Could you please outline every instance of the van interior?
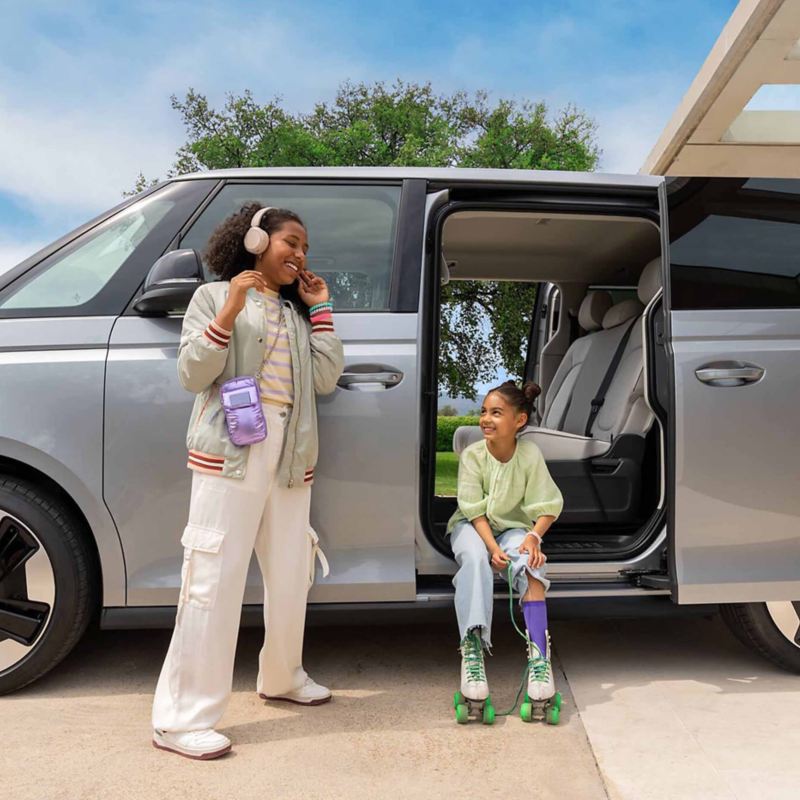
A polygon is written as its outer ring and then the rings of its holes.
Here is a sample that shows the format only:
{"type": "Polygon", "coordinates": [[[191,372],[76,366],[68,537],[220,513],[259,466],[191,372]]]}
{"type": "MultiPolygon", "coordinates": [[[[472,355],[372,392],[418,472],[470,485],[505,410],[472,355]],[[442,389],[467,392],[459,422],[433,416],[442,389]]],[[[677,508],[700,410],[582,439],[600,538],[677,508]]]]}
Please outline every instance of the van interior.
{"type": "MultiPolygon", "coordinates": [[[[438,283],[463,280],[537,282],[536,300],[524,377],[542,386],[534,418],[520,435],[534,441],[542,451],[552,475],[565,497],[564,511],[547,536],[546,551],[551,561],[605,560],[634,554],[648,543],[664,510],[664,411],[652,389],[655,367],[646,368],[660,287],[660,232],[655,219],[632,215],[565,213],[537,210],[491,209],[454,211],[445,217],[439,232],[438,283]]],[[[456,497],[436,495],[432,479],[428,481],[427,531],[432,544],[443,553],[449,552],[444,529],[456,506],[456,497]]],[[[452,444],[455,453],[483,437],[478,426],[458,428],[452,444]]]]}

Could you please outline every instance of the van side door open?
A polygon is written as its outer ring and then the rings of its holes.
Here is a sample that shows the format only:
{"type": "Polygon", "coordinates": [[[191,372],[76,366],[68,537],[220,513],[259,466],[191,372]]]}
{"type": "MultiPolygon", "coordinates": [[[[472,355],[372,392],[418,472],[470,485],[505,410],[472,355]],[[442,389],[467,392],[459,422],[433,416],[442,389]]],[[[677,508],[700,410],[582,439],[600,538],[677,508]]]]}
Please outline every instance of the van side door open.
{"type": "Polygon", "coordinates": [[[742,603],[800,598],[800,494],[797,477],[800,460],[800,426],[797,409],[800,380],[800,181],[777,179],[678,179],[666,181],[670,242],[664,282],[668,348],[672,361],[673,394],[669,429],[670,569],[678,603],[742,603]]]}

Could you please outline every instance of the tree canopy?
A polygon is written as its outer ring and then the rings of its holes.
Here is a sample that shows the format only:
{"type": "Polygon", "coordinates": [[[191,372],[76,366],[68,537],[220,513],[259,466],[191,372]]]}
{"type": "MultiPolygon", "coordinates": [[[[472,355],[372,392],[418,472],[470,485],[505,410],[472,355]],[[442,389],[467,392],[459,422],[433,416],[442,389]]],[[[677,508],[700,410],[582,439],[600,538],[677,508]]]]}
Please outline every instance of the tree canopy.
{"type": "MultiPolygon", "coordinates": [[[[172,107],[181,115],[188,138],[178,151],[171,175],[218,168],[286,166],[391,166],[474,167],[587,171],[595,168],[599,155],[594,121],[571,104],[549,116],[545,103],[502,99],[492,102],[486,92],[437,94],[430,85],[398,81],[389,86],[383,83],[342,83],[333,101],[317,103],[309,114],[285,110],[281,97],[260,105],[249,90],[240,95],[228,94],[221,108],[212,107],[205,96],[190,88],[183,98],[171,97],[172,107]]],[[[491,379],[500,368],[517,379],[522,376],[525,349],[535,296],[535,285],[493,282],[453,281],[443,288],[442,330],[440,360],[440,389],[447,394],[475,399],[475,383],[491,379]]],[[[140,174],[136,188],[142,190],[150,183],[140,174]]]]}

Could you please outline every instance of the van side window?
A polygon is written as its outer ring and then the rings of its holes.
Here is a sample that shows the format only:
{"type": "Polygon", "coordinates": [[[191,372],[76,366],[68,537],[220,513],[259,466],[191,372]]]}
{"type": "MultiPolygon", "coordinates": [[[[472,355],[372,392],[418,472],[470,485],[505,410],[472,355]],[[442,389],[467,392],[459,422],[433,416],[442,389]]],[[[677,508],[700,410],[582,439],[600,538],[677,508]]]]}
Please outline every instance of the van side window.
{"type": "Polygon", "coordinates": [[[686,182],[678,180],[668,184],[669,202],[671,307],[676,310],[699,309],[800,308],[800,180],[723,178],[719,179],[693,179],[686,182]]]}
{"type": "MultiPolygon", "coordinates": [[[[197,249],[202,255],[212,231],[225,219],[246,203],[255,201],[264,205],[287,208],[295,212],[303,219],[308,231],[309,247],[307,267],[327,280],[337,312],[388,310],[400,186],[350,185],[297,185],[253,183],[231,183],[222,188],[181,241],[180,247],[197,249]]],[[[208,281],[217,279],[204,265],[208,281]]]]}
{"type": "Polygon", "coordinates": [[[212,189],[215,181],[197,180],[167,184],[124,208],[76,237],[21,275],[0,292],[0,318],[116,315],[122,312],[156,259],[161,256],[182,225],[212,189]]]}

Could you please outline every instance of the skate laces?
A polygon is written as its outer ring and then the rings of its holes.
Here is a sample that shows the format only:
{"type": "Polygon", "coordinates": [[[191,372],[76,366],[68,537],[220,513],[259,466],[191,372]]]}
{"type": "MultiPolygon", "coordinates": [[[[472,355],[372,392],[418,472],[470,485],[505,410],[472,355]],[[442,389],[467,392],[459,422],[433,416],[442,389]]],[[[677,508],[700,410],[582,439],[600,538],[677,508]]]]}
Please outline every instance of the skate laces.
{"type": "Polygon", "coordinates": [[[464,662],[467,680],[471,683],[478,682],[485,682],[486,680],[484,659],[481,644],[476,633],[468,633],[462,644],[462,657],[464,662]]]}
{"type": "Polygon", "coordinates": [[[537,645],[529,640],[529,646],[528,669],[533,680],[537,682],[547,682],[549,678],[550,668],[550,661],[542,654],[537,645]]]}

